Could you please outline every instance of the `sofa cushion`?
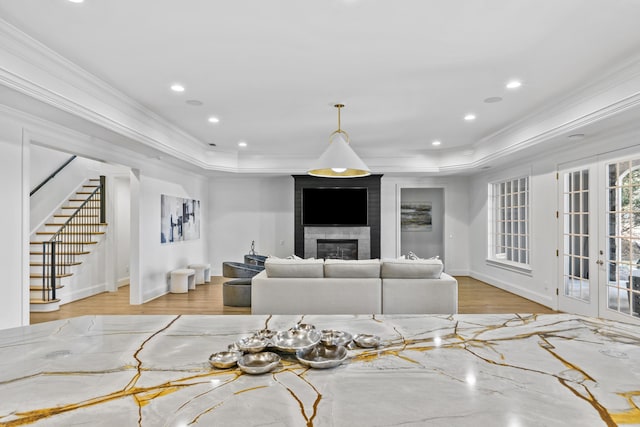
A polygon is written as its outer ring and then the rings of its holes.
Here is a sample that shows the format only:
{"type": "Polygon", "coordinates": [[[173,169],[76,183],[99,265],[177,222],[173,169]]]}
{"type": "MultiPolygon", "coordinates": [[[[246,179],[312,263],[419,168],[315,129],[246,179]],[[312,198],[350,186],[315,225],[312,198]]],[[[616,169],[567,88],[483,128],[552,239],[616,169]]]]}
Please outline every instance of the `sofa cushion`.
{"type": "Polygon", "coordinates": [[[304,259],[300,260],[286,259],[271,257],[265,261],[265,269],[268,277],[285,278],[323,278],[323,267],[324,263],[322,259],[304,259]]]}
{"type": "Polygon", "coordinates": [[[439,278],[443,271],[443,265],[441,260],[437,259],[428,259],[412,260],[408,259],[404,260],[400,259],[399,260],[392,259],[388,260],[383,260],[381,267],[381,278],[416,278],[435,279],[439,278]]]}
{"type": "Polygon", "coordinates": [[[380,278],[380,262],[378,259],[364,260],[347,260],[327,259],[324,264],[324,276],[328,278],[380,278]]]}

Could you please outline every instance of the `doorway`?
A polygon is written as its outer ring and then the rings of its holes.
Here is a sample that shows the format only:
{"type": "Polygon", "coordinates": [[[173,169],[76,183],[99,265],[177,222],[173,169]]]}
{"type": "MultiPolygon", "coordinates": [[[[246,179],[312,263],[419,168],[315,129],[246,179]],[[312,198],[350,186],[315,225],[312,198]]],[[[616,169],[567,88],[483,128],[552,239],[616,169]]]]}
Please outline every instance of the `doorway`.
{"type": "Polygon", "coordinates": [[[411,252],[420,258],[427,258],[438,257],[444,261],[444,188],[400,188],[399,201],[400,216],[399,221],[399,255],[407,255],[411,252]]]}
{"type": "Polygon", "coordinates": [[[558,172],[559,216],[559,269],[558,310],[592,316],[627,321],[640,321],[640,157],[636,155],[615,159],[596,159],[574,168],[560,168],[558,172]]]}

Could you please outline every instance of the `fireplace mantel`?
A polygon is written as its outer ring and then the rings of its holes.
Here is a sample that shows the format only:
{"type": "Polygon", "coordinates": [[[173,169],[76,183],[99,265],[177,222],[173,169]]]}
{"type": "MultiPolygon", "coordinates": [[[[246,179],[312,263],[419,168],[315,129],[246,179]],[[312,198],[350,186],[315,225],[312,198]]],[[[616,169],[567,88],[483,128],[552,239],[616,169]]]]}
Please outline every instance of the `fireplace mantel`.
{"type": "Polygon", "coordinates": [[[295,182],[294,198],[295,202],[295,210],[294,214],[295,228],[294,232],[295,238],[295,255],[302,257],[311,257],[316,251],[316,239],[312,243],[308,238],[308,229],[313,229],[313,233],[333,237],[316,237],[320,239],[358,239],[358,259],[380,258],[380,202],[381,174],[360,178],[322,178],[305,175],[293,175],[295,182]],[[304,226],[302,222],[302,194],[304,188],[364,188],[368,188],[368,223],[365,227],[342,226],[338,224],[327,227],[310,226],[304,226]],[[359,237],[354,237],[354,229],[364,229],[366,233],[361,230],[356,233],[359,237]],[[364,240],[364,234],[368,234],[368,241],[364,240]],[[309,250],[309,245],[313,245],[313,249],[309,250]]]}

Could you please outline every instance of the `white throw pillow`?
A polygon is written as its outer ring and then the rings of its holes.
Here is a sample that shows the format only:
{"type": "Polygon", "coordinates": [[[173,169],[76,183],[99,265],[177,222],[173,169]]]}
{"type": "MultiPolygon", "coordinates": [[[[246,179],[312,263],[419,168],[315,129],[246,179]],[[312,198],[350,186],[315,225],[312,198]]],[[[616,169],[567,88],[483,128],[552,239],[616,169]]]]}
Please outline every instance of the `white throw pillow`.
{"type": "Polygon", "coordinates": [[[328,278],[380,278],[380,259],[360,260],[348,260],[326,259],[324,266],[324,275],[328,278]]]}
{"type": "Polygon", "coordinates": [[[267,277],[287,278],[322,278],[324,274],[323,270],[324,264],[323,260],[307,259],[296,260],[292,259],[281,259],[273,257],[274,258],[268,258],[265,262],[265,268],[267,277]]]}
{"type": "Polygon", "coordinates": [[[443,269],[443,265],[441,260],[428,260],[424,259],[416,260],[396,260],[393,259],[389,260],[383,260],[381,267],[381,278],[401,278],[438,279],[442,273],[443,269]]]}

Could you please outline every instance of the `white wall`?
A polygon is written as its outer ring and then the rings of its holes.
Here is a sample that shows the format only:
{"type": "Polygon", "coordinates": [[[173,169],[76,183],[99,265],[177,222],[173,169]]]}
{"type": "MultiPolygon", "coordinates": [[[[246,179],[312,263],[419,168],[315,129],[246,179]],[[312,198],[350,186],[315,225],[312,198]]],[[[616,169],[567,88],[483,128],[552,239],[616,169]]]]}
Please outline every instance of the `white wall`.
{"type": "Polygon", "coordinates": [[[405,255],[412,252],[421,258],[426,258],[438,256],[442,259],[446,267],[446,262],[444,250],[444,190],[441,188],[401,188],[401,202],[431,202],[432,227],[430,231],[401,231],[401,254],[405,255]]]}
{"type": "Polygon", "coordinates": [[[28,200],[23,197],[24,192],[28,192],[28,174],[23,177],[23,161],[28,164],[28,151],[23,156],[22,135],[22,129],[17,123],[0,115],[0,178],[3,183],[0,187],[0,198],[4,207],[0,210],[0,223],[4,225],[0,247],[0,269],[2,276],[0,283],[0,329],[20,326],[29,323],[28,300],[27,271],[25,262],[27,258],[27,240],[29,223],[28,210],[28,200]]]}
{"type": "Polygon", "coordinates": [[[441,255],[446,261],[445,269],[449,274],[458,275],[467,275],[469,271],[469,199],[468,178],[459,176],[445,177],[409,177],[383,176],[381,191],[381,257],[386,258],[393,258],[401,255],[399,220],[399,188],[442,188],[444,192],[444,218],[443,222],[444,248],[441,255]]]}
{"type": "Polygon", "coordinates": [[[130,258],[130,242],[131,238],[130,229],[130,202],[129,175],[122,177],[116,177],[112,182],[112,188],[109,194],[113,197],[114,209],[115,240],[116,258],[116,279],[119,285],[127,284],[129,280],[130,258]]]}
{"type": "MultiPolygon", "coordinates": [[[[74,194],[77,188],[89,178],[96,178],[100,175],[101,163],[89,159],[78,157],[73,161],[43,187],[30,198],[30,230],[32,234],[41,225],[69,198],[74,194]]],[[[70,154],[40,146],[31,143],[30,148],[30,181],[31,189],[39,184],[67,160],[70,158],[70,154]]]]}
{"type": "Polygon", "coordinates": [[[140,172],[139,205],[139,225],[140,247],[139,253],[141,297],[143,301],[147,301],[167,293],[169,289],[170,271],[180,268],[186,268],[187,264],[207,262],[208,258],[208,238],[210,229],[207,219],[209,217],[208,186],[206,178],[189,173],[183,173],[166,169],[151,169],[140,172]],[[165,244],[161,244],[161,194],[200,200],[201,204],[200,238],[193,240],[165,244]]]}
{"type": "Polygon", "coordinates": [[[212,275],[222,275],[222,262],[229,261],[242,262],[244,255],[249,253],[252,240],[255,240],[256,253],[284,257],[294,253],[294,179],[290,176],[283,177],[245,177],[211,178],[209,194],[210,198],[210,212],[209,216],[210,230],[209,237],[211,252],[212,275]]]}
{"type": "Polygon", "coordinates": [[[547,153],[510,167],[488,172],[471,177],[469,190],[470,212],[469,228],[470,264],[470,275],[498,287],[553,308],[557,308],[556,289],[559,285],[558,260],[556,256],[559,234],[557,220],[555,214],[558,209],[558,192],[556,174],[559,165],[570,162],[575,166],[608,158],[614,158],[620,153],[640,153],[640,134],[611,134],[580,141],[579,145],[547,153]],[[488,251],[488,185],[492,182],[524,175],[530,173],[530,259],[531,273],[527,274],[509,270],[487,263],[488,251]]]}

